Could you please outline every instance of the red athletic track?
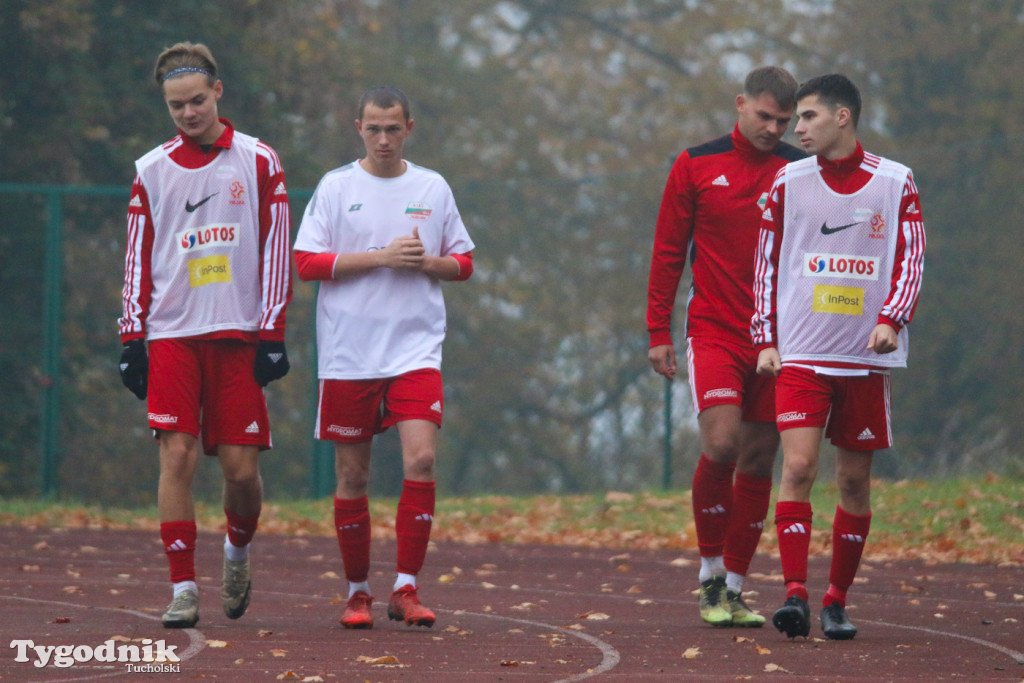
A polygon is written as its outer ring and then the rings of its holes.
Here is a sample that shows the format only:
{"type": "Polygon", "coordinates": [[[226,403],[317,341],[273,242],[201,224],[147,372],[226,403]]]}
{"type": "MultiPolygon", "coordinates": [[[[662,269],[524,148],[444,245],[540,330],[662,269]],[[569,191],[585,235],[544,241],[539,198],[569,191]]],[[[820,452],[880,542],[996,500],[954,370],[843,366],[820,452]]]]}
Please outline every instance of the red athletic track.
{"type": "MultiPolygon", "coordinates": [[[[172,680],[260,681],[279,680],[455,682],[468,681],[620,681],[759,680],[872,681],[945,680],[1024,681],[1024,566],[927,565],[921,562],[863,563],[848,613],[861,630],[852,642],[824,641],[816,621],[810,639],[788,640],[769,625],[762,629],[716,629],[702,625],[695,609],[696,559],[692,553],[602,550],[545,546],[439,544],[430,551],[420,583],[420,596],[439,616],[434,629],[412,628],[386,618],[386,601],[393,578],[394,542],[375,541],[371,585],[379,598],[373,610],[377,624],[372,631],[346,631],[338,625],[345,585],[335,540],[259,534],[254,544],[254,590],[250,610],[240,621],[227,620],[218,603],[221,537],[201,534],[197,559],[203,609],[196,630],[164,630],[158,621],[171,596],[159,537],[155,532],[0,528],[0,678],[13,681],[172,680]],[[11,640],[30,639],[37,645],[98,645],[113,637],[164,639],[182,658],[179,673],[128,673],[122,664],[83,663],[63,669],[16,662],[11,640]]],[[[784,598],[777,558],[757,555],[746,587],[748,603],[769,616],[784,598]]],[[[827,576],[827,559],[813,559],[811,565],[812,608],[816,608],[827,576]]]]}

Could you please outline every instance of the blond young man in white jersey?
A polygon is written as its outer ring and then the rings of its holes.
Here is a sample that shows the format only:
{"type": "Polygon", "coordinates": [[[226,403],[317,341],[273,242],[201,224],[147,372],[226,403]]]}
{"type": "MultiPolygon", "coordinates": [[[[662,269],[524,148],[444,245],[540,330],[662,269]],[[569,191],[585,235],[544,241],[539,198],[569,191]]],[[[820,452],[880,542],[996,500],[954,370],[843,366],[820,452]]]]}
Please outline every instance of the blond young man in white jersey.
{"type": "Polygon", "coordinates": [[[809,635],[810,619],[806,581],[812,514],[809,495],[815,478],[823,432],[837,448],[836,470],[840,499],[833,522],[832,559],[828,590],[823,598],[820,622],[827,639],[848,640],[858,633],[846,614],[846,594],[855,577],[870,526],[870,475],[874,451],[891,447],[891,418],[889,408],[889,368],[906,366],[908,331],[921,287],[925,238],[918,194],[910,168],[863,151],[855,134],[861,103],[859,91],[844,75],[830,74],[807,81],[797,92],[797,137],[812,157],[786,165],[776,177],[762,221],[755,267],[753,340],[759,351],[757,372],[776,376],[776,409],[784,456],[775,520],[788,599],[773,617],[773,625],[790,637],[809,635]]]}
{"type": "Polygon", "coordinates": [[[355,125],[365,145],[366,157],[325,174],[306,209],[293,250],[301,280],[319,280],[317,327],[320,394],[315,436],[334,442],[337,484],[333,515],[350,595],[340,622],[345,628],[372,629],[372,595],[368,583],[371,531],[367,497],[372,437],[394,425],[401,440],[404,480],[395,523],[397,538],[397,576],[388,606],[388,617],[412,625],[432,627],[436,615],[419,602],[416,581],[428,547],[435,500],[434,461],[444,402],[440,365],[446,318],[440,282],[466,279],[472,274],[472,242],[458,212],[451,190],[439,174],[403,159],[403,146],[413,127],[407,98],[399,89],[384,85],[364,93],[355,125]]]}

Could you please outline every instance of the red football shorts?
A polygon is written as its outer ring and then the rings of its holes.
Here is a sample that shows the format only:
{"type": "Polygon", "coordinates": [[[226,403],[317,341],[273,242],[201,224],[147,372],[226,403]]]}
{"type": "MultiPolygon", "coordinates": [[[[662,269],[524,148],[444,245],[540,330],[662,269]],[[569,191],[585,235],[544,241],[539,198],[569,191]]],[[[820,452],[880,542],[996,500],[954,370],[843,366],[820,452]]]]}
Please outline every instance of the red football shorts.
{"type": "Polygon", "coordinates": [[[865,376],[843,376],[823,375],[802,367],[784,366],[776,384],[777,424],[779,431],[799,427],[826,427],[825,435],[835,446],[852,451],[867,451],[885,449],[891,447],[890,379],[888,374],[872,372],[865,376]]]}
{"type": "Polygon", "coordinates": [[[149,361],[148,400],[149,426],[155,430],[183,432],[202,439],[204,454],[215,455],[218,445],[257,445],[262,451],[272,445],[265,395],[255,379],[253,370],[257,345],[236,339],[158,339],[148,343],[149,361]]]}
{"type": "Polygon", "coordinates": [[[362,380],[344,380],[322,379],[319,386],[319,402],[315,436],[319,439],[350,443],[366,442],[400,421],[413,420],[427,420],[441,426],[443,413],[443,385],[440,371],[431,368],[411,371],[397,377],[362,380]]]}
{"type": "Polygon", "coordinates": [[[687,340],[687,366],[693,404],[699,412],[716,405],[736,405],[742,407],[742,420],[752,422],[773,422],[775,418],[775,378],[759,376],[756,372],[757,354],[751,344],[745,345],[708,337],[692,337],[687,340]]]}

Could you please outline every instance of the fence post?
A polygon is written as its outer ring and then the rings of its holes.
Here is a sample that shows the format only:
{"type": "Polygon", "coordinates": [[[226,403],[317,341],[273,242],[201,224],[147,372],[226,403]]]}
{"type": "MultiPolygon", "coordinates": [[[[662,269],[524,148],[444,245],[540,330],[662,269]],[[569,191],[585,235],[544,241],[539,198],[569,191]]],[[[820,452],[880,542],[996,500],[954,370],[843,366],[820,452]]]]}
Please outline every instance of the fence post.
{"type": "Polygon", "coordinates": [[[41,492],[43,497],[51,498],[56,495],[58,487],[60,402],[61,386],[60,362],[62,341],[61,329],[62,309],[61,297],[63,266],[63,197],[58,188],[50,188],[45,191],[47,210],[46,243],[44,281],[42,364],[42,377],[43,407],[41,419],[41,455],[39,469],[41,492]]]}
{"type": "Polygon", "coordinates": [[[662,488],[666,490],[671,489],[672,469],[672,425],[671,421],[672,411],[672,380],[665,379],[664,404],[663,465],[662,488]]]}
{"type": "MultiPolygon", "coordinates": [[[[335,460],[333,442],[320,440],[314,434],[309,455],[309,489],[311,497],[320,498],[336,493],[336,480],[334,468],[335,460]]],[[[319,383],[317,342],[314,334],[310,344],[310,354],[313,359],[313,380],[314,390],[311,394],[311,401],[310,412],[316,420],[319,407],[319,383]]],[[[319,283],[317,289],[317,296],[313,296],[313,316],[316,321],[316,312],[319,290],[319,283]]]]}

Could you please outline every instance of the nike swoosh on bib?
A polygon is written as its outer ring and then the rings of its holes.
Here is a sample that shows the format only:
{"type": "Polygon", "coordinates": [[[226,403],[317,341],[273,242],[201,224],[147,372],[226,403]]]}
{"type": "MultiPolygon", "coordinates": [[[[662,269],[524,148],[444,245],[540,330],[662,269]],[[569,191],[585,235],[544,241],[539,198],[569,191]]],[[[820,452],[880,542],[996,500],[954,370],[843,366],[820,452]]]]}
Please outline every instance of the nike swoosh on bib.
{"type": "Polygon", "coordinates": [[[201,200],[197,203],[193,205],[186,199],[186,211],[190,213],[193,212],[219,193],[214,193],[201,200]]]}
{"type": "Polygon", "coordinates": [[[846,229],[860,224],[864,221],[860,221],[854,223],[833,227],[831,228],[827,226],[827,223],[823,223],[821,227],[821,233],[825,235],[829,235],[846,229]]]}

